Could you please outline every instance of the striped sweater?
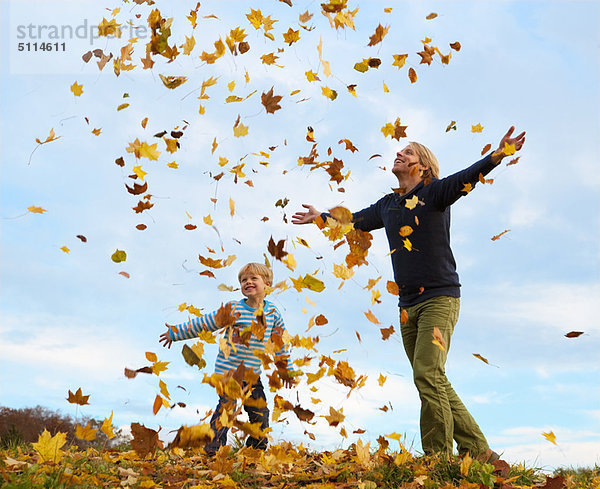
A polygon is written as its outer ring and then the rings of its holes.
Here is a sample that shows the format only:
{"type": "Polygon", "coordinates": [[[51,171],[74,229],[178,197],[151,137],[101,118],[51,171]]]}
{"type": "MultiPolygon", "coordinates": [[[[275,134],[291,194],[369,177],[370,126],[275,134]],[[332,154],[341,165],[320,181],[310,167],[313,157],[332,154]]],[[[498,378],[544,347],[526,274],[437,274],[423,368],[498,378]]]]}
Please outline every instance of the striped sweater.
{"type": "MultiPolygon", "coordinates": [[[[230,301],[233,316],[240,314],[232,327],[231,335],[226,333],[225,338],[230,349],[228,353],[220,347],[215,366],[215,373],[223,375],[229,371],[236,368],[243,362],[245,367],[250,368],[260,376],[262,364],[260,359],[254,352],[260,353],[264,352],[271,339],[275,345],[281,345],[282,337],[285,331],[285,325],[281,314],[275,305],[265,299],[263,308],[266,327],[261,339],[252,333],[247,341],[241,342],[236,341],[240,336],[245,337],[250,330],[252,323],[256,323],[255,309],[247,305],[245,299],[237,301],[230,301]]],[[[198,337],[203,330],[216,331],[221,328],[214,322],[218,311],[214,311],[199,318],[195,317],[189,321],[170,328],[170,336],[173,341],[183,340],[198,337]]],[[[275,352],[286,357],[288,370],[292,370],[292,365],[289,356],[289,351],[285,343],[281,348],[275,347],[275,352]]]]}

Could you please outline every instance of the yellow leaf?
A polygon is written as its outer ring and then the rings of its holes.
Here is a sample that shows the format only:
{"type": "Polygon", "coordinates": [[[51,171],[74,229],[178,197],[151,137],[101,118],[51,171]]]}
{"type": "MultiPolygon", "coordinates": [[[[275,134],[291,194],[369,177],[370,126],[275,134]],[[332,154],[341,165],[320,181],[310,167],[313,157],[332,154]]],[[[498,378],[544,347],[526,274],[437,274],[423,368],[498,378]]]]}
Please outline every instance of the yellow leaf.
{"type": "Polygon", "coordinates": [[[99,136],[101,133],[101,128],[96,128],[91,131],[95,136],[99,136]]]}
{"type": "Polygon", "coordinates": [[[211,150],[211,154],[214,154],[214,152],[218,146],[218,144],[216,138],[217,137],[215,137],[212,143],[211,150]]]}
{"type": "MultiPolygon", "coordinates": [[[[146,359],[150,362],[157,362],[158,360],[157,356],[155,353],[151,352],[146,352],[145,355],[146,359]]],[[[180,308],[180,311],[184,310],[180,308]]]]}
{"type": "Polygon", "coordinates": [[[463,476],[468,476],[470,467],[471,467],[473,460],[470,456],[470,454],[466,453],[463,458],[460,465],[460,471],[463,476]]]}
{"type": "Polygon", "coordinates": [[[115,437],[116,436],[112,428],[113,413],[111,410],[111,414],[109,418],[105,418],[103,422],[101,427],[101,431],[105,433],[108,438],[111,439],[115,437]]]}
{"type": "Polygon", "coordinates": [[[46,139],[45,141],[42,141],[38,138],[36,138],[36,142],[41,145],[46,143],[51,142],[60,138],[62,136],[56,137],[55,134],[54,129],[52,128],[49,133],[49,135],[46,139]]]}
{"type": "Polygon", "coordinates": [[[473,187],[471,183],[466,183],[461,191],[466,193],[467,195],[473,188],[473,187]]]}
{"type": "Polygon", "coordinates": [[[121,33],[120,24],[116,23],[116,19],[112,19],[108,22],[104,17],[98,26],[98,36],[108,36],[112,35],[118,37],[116,38],[121,38],[121,33]]]}
{"type": "Polygon", "coordinates": [[[305,75],[308,81],[311,82],[316,81],[320,81],[316,73],[315,73],[311,70],[305,72],[305,75]]]}
{"type": "Polygon", "coordinates": [[[489,364],[488,360],[479,354],[474,353],[473,356],[474,356],[479,359],[485,363],[489,365],[489,364]]]}
{"type": "Polygon", "coordinates": [[[167,370],[167,365],[171,362],[163,362],[157,361],[159,362],[154,362],[152,366],[151,367],[152,371],[155,375],[159,376],[161,372],[167,370]]]}
{"type": "MultiPolygon", "coordinates": [[[[164,140],[166,144],[166,148],[167,152],[172,153],[176,152],[178,148],[177,144],[177,140],[175,139],[163,137],[163,141],[164,140]]],[[[157,154],[160,155],[160,153],[157,154]]],[[[153,159],[158,159],[156,158],[155,158],[153,159]]]]}
{"type": "Polygon", "coordinates": [[[508,142],[505,142],[502,151],[504,154],[508,156],[516,154],[515,153],[516,149],[514,144],[508,144],[508,142]]]}
{"type": "Polygon", "coordinates": [[[333,274],[334,276],[343,280],[347,280],[351,278],[354,274],[354,270],[350,268],[343,264],[340,265],[334,264],[334,270],[333,274]]]}
{"type": "Polygon", "coordinates": [[[167,164],[167,167],[174,169],[177,169],[178,168],[178,164],[174,161],[172,162],[167,164]]]}
{"type": "Polygon", "coordinates": [[[271,65],[275,64],[277,59],[278,59],[278,56],[273,53],[267,53],[269,54],[262,55],[260,58],[263,64],[270,65],[271,65]]]}
{"type": "Polygon", "coordinates": [[[231,82],[227,84],[227,89],[228,87],[229,92],[233,92],[234,89],[236,84],[235,85],[235,80],[232,80],[231,82]]]}
{"type": "Polygon", "coordinates": [[[122,103],[124,104],[120,104],[117,108],[117,111],[120,111],[128,107],[129,105],[129,103],[122,103]]]}
{"type": "Polygon", "coordinates": [[[428,20],[431,20],[437,17],[438,15],[438,14],[433,12],[426,16],[427,21],[428,20]]]}
{"type": "Polygon", "coordinates": [[[286,265],[286,267],[292,271],[294,271],[297,265],[297,263],[294,257],[291,253],[288,253],[285,258],[284,257],[281,261],[286,265]]]}
{"type": "Polygon", "coordinates": [[[242,137],[247,135],[248,133],[249,128],[248,126],[244,126],[241,122],[237,122],[234,126],[233,128],[233,132],[235,137],[242,137]]]}
{"type": "Polygon", "coordinates": [[[82,440],[88,441],[92,441],[96,438],[96,434],[97,430],[91,427],[88,421],[88,423],[84,428],[79,425],[76,426],[75,436],[82,440]]]}
{"type": "Polygon", "coordinates": [[[70,249],[68,247],[64,246],[63,245],[60,249],[64,252],[68,254],[70,251],[70,249]]]}
{"type": "MultiPolygon", "coordinates": [[[[370,447],[370,441],[365,446],[360,438],[359,438],[357,442],[355,443],[356,457],[355,457],[357,464],[363,467],[368,467],[371,463],[371,457],[369,449],[370,447]]],[[[377,487],[376,483],[374,487],[377,487]]]]}
{"type": "Polygon", "coordinates": [[[384,93],[389,93],[389,90],[386,84],[385,85],[385,81],[383,81],[383,89],[384,93]]]}
{"type": "Polygon", "coordinates": [[[213,225],[213,221],[212,218],[209,213],[209,215],[208,215],[204,217],[203,218],[204,223],[208,225],[213,225]]]}
{"type": "Polygon", "coordinates": [[[165,382],[161,380],[159,380],[159,387],[160,391],[164,398],[170,400],[170,395],[168,391],[167,386],[165,382]]]}
{"type": "Polygon", "coordinates": [[[381,301],[380,299],[381,295],[380,291],[377,289],[375,289],[371,291],[372,295],[371,300],[373,305],[377,303],[380,303],[381,301]]]}
{"type": "Polygon", "coordinates": [[[64,453],[61,448],[66,442],[66,433],[59,432],[52,436],[50,434],[45,428],[43,432],[38,438],[38,442],[32,444],[33,448],[39,455],[42,462],[52,462],[56,463],[62,460],[64,453]]]}
{"type": "Polygon", "coordinates": [[[30,206],[26,209],[31,213],[42,214],[46,212],[47,212],[46,209],[41,208],[43,207],[34,206],[30,206]]]}
{"type": "Polygon", "coordinates": [[[157,149],[158,142],[150,145],[146,142],[142,142],[139,151],[140,157],[145,157],[151,160],[157,160],[161,153],[157,149]]]}
{"type": "Polygon", "coordinates": [[[233,199],[231,197],[229,200],[230,215],[233,216],[235,212],[235,203],[233,199]]]}
{"type": "Polygon", "coordinates": [[[383,386],[387,379],[387,376],[382,376],[384,375],[380,373],[378,380],[378,382],[379,386],[383,386]]]}
{"type": "Polygon", "coordinates": [[[186,55],[190,55],[196,43],[194,36],[189,37],[185,36],[186,41],[185,42],[181,47],[183,48],[183,54],[186,55]]]}
{"type": "Polygon", "coordinates": [[[387,13],[391,13],[393,9],[394,8],[389,7],[388,8],[384,8],[384,12],[387,13]]]}
{"type": "Polygon", "coordinates": [[[143,171],[141,166],[137,166],[133,167],[133,172],[142,180],[144,180],[144,176],[148,173],[144,171],[143,171]]]}
{"type": "Polygon", "coordinates": [[[228,163],[228,159],[224,157],[219,157],[219,163],[218,161],[219,166],[223,167],[224,166],[228,163]]]}
{"type": "Polygon", "coordinates": [[[473,132],[471,133],[481,133],[483,130],[483,126],[479,123],[475,125],[472,125],[471,131],[473,132]]]}
{"type": "Polygon", "coordinates": [[[546,433],[542,433],[545,439],[554,444],[557,445],[556,441],[556,437],[552,430],[551,432],[546,433]]]}
{"type": "Polygon", "coordinates": [[[337,97],[337,92],[334,90],[333,90],[326,86],[323,86],[322,89],[322,94],[326,97],[332,100],[332,101],[336,99],[337,97]]]}
{"type": "Polygon", "coordinates": [[[409,199],[406,199],[405,206],[407,208],[410,210],[416,209],[415,208],[419,201],[417,196],[415,195],[409,199]]]}
{"type": "Polygon", "coordinates": [[[436,325],[433,330],[433,338],[432,343],[440,348],[440,350],[445,352],[446,350],[446,343],[438,327],[436,325]]]}
{"type": "Polygon", "coordinates": [[[263,17],[261,12],[260,9],[255,11],[255,10],[251,8],[251,12],[250,14],[246,14],[246,16],[248,20],[254,28],[258,30],[261,26],[263,21],[263,17]]]}
{"type": "Polygon", "coordinates": [[[328,420],[329,425],[334,427],[336,426],[345,419],[345,415],[343,413],[343,408],[342,408],[338,411],[334,409],[334,408],[330,406],[329,410],[330,414],[327,416],[321,416],[328,420]]]}
{"type": "Polygon", "coordinates": [[[283,34],[284,41],[290,45],[295,42],[297,42],[300,38],[299,34],[299,30],[295,31],[290,27],[287,32],[283,34]]]}
{"type": "Polygon", "coordinates": [[[83,85],[79,85],[76,81],[71,85],[70,89],[74,95],[75,96],[81,96],[81,95],[83,92],[83,85]]]}
{"type": "Polygon", "coordinates": [[[399,69],[403,67],[408,56],[408,54],[395,54],[393,55],[394,61],[391,65],[398,67],[399,69]]]}
{"type": "Polygon", "coordinates": [[[412,251],[412,245],[411,241],[407,238],[403,240],[404,249],[405,247],[408,251],[412,251]]]}

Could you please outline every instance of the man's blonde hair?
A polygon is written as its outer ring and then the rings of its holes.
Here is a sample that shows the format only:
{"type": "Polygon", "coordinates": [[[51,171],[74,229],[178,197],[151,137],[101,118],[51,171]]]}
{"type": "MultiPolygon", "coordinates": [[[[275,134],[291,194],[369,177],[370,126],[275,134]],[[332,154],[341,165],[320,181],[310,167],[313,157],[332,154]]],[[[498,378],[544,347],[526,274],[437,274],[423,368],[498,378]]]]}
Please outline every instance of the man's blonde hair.
{"type": "Polygon", "coordinates": [[[428,169],[422,174],[423,178],[433,177],[434,178],[439,178],[440,170],[438,161],[436,157],[430,149],[423,145],[419,143],[415,142],[410,142],[409,145],[415,152],[419,158],[420,163],[428,169]]]}
{"type": "Polygon", "coordinates": [[[241,283],[242,276],[249,274],[254,274],[258,275],[262,278],[266,285],[272,285],[273,281],[273,273],[271,269],[265,265],[260,263],[251,262],[243,266],[240,270],[238,274],[238,279],[241,283]]]}

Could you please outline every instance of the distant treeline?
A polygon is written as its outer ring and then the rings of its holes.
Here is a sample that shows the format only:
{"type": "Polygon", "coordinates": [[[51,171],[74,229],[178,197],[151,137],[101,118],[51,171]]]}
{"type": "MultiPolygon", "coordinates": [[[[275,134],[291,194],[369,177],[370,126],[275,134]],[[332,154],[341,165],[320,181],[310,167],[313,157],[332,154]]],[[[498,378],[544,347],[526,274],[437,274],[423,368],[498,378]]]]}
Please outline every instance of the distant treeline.
{"type": "Polygon", "coordinates": [[[5,448],[19,444],[37,442],[39,436],[44,430],[48,430],[52,436],[60,432],[67,433],[67,439],[71,444],[83,449],[93,446],[99,446],[110,447],[125,441],[120,431],[113,427],[116,437],[111,440],[100,429],[102,422],[88,417],[75,418],[41,406],[30,408],[22,408],[16,409],[0,406],[0,448],[5,448]],[[95,441],[88,441],[78,439],[75,435],[77,425],[84,427],[89,423],[92,428],[97,429],[95,441]]]}

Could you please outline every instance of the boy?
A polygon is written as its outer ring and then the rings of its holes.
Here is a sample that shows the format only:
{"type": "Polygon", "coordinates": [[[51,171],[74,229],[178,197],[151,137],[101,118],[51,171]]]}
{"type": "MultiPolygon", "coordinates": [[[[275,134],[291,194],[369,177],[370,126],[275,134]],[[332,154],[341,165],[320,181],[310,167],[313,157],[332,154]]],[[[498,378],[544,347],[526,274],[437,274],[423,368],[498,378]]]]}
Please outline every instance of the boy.
{"type": "MultiPolygon", "coordinates": [[[[264,354],[266,347],[273,348],[279,358],[277,372],[284,386],[289,387],[293,386],[294,382],[290,374],[292,370],[288,349],[283,343],[282,337],[285,327],[281,314],[275,305],[265,299],[266,286],[271,286],[273,281],[273,271],[266,266],[258,263],[248,263],[241,268],[238,275],[242,293],[246,298],[238,301],[231,301],[217,311],[176,326],[166,325],[168,330],[160,336],[160,342],[169,349],[172,342],[197,337],[203,330],[214,331],[224,328],[228,329],[227,339],[230,351],[219,350],[215,366],[215,374],[223,377],[232,375],[234,371],[247,369],[253,371],[245,375],[246,380],[239,383],[245,386],[251,384],[251,399],[244,403],[244,408],[248,415],[250,423],[260,423],[261,434],[268,426],[269,412],[261,379],[261,359],[255,353],[264,354]],[[285,368],[279,367],[285,362],[285,368]]],[[[206,453],[212,455],[222,446],[226,444],[228,427],[222,425],[220,421],[223,410],[235,409],[236,401],[222,392],[219,397],[219,402],[209,423],[215,434],[213,440],[205,446],[206,453]]],[[[250,436],[246,439],[246,446],[264,450],[268,444],[266,436],[250,436]]]]}

